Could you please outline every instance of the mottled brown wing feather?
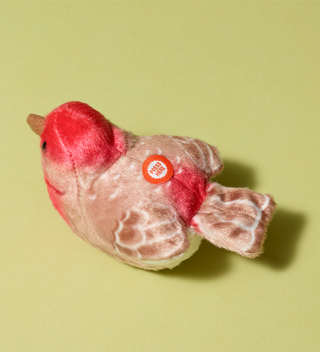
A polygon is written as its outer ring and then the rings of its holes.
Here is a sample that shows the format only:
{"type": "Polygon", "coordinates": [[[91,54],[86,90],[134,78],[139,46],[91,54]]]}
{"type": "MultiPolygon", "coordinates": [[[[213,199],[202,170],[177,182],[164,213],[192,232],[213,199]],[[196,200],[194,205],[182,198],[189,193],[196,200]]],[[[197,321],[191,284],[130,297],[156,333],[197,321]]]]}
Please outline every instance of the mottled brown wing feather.
{"type": "Polygon", "coordinates": [[[247,257],[255,257],[261,253],[265,237],[266,227],[273,215],[275,204],[271,196],[258,193],[245,188],[232,188],[224,187],[216,183],[212,183],[208,190],[208,194],[199,211],[192,221],[192,225],[208,240],[216,245],[238,253],[247,257]]]}
{"type": "Polygon", "coordinates": [[[194,165],[210,177],[214,176],[220,173],[223,168],[223,164],[220,158],[218,150],[216,147],[210,145],[203,141],[196,139],[188,137],[183,137],[175,136],[170,138],[172,138],[178,148],[184,152],[184,153],[194,165]]]}
{"type": "Polygon", "coordinates": [[[113,232],[115,236],[114,246],[116,251],[120,254],[127,255],[131,257],[143,260],[158,260],[171,258],[183,253],[189,246],[185,225],[177,217],[173,210],[167,205],[160,203],[153,203],[151,204],[146,204],[135,207],[123,213],[113,232]]]}

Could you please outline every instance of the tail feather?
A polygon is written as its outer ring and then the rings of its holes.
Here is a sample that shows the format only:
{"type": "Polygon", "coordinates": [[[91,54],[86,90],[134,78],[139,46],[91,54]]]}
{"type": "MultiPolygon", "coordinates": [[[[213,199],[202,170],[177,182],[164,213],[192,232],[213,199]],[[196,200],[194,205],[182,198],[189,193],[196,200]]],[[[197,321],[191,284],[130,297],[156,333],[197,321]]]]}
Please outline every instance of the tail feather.
{"type": "Polygon", "coordinates": [[[203,237],[215,245],[238,253],[243,256],[254,258],[263,252],[263,245],[266,235],[266,228],[273,215],[275,204],[272,196],[258,193],[245,188],[232,188],[224,187],[216,183],[212,183],[208,189],[208,193],[199,211],[192,220],[192,225],[199,233],[203,237]]]}

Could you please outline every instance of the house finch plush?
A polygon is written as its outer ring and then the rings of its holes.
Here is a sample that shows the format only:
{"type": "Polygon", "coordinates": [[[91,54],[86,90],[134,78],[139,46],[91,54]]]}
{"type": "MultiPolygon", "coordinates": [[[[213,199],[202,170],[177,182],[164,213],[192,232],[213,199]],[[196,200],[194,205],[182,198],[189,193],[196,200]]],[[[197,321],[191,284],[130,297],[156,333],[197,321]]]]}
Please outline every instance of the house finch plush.
{"type": "Polygon", "coordinates": [[[79,102],[68,102],[55,109],[44,118],[33,114],[29,115],[27,121],[34,132],[40,136],[41,156],[45,181],[53,205],[75,233],[89,243],[118,260],[143,269],[156,270],[172,268],[191,256],[198,248],[202,239],[206,239],[215,245],[238,253],[243,256],[251,258],[258,256],[262,251],[266,227],[272,216],[275,204],[271,196],[260,194],[245,188],[228,188],[209,181],[224,168],[217,149],[202,141],[192,138],[163,135],[145,136],[137,136],[112,124],[103,115],[86,104],[79,102]]]}

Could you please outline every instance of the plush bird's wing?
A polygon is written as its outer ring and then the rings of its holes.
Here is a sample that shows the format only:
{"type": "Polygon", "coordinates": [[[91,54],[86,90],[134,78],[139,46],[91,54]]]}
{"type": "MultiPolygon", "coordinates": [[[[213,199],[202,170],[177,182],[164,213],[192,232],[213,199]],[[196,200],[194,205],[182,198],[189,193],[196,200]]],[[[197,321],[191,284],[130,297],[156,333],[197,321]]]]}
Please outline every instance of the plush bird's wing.
{"type": "Polygon", "coordinates": [[[258,193],[245,188],[236,188],[224,187],[216,183],[212,183],[208,189],[208,194],[199,211],[192,221],[192,226],[197,229],[198,233],[211,242],[216,245],[238,253],[243,256],[252,258],[258,256],[262,251],[265,238],[266,228],[273,215],[275,207],[275,203],[272,196],[258,193]]]}
{"type": "Polygon", "coordinates": [[[123,255],[142,260],[156,260],[172,258],[184,252],[189,247],[189,242],[186,233],[186,226],[177,217],[176,213],[170,207],[165,204],[159,203],[147,203],[133,207],[129,210],[123,212],[113,232],[115,239],[113,244],[117,253],[123,255]]]}
{"type": "Polygon", "coordinates": [[[175,149],[177,153],[181,153],[187,157],[194,165],[210,177],[219,174],[223,168],[223,164],[220,158],[218,150],[216,147],[210,145],[203,141],[194,138],[186,137],[173,136],[171,138],[174,143],[175,149]]]}

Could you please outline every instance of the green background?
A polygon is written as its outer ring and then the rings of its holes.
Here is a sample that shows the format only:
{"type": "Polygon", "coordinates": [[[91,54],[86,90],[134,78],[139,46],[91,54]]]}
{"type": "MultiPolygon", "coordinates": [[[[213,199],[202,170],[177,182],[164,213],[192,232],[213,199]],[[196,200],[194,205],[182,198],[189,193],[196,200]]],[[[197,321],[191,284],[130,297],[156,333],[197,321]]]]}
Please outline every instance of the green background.
{"type": "Polygon", "coordinates": [[[0,248],[0,351],[5,352],[36,351],[170,351],[319,351],[320,311],[319,257],[320,233],[319,177],[320,85],[320,2],[66,2],[0,2],[0,151],[1,155],[0,188],[1,237],[0,248]],[[51,205],[46,189],[40,164],[39,139],[24,122],[29,113],[46,114],[58,105],[71,100],[84,101],[103,113],[114,123],[137,134],[166,134],[196,137],[218,146],[226,167],[218,182],[228,186],[249,187],[259,192],[274,194],[278,209],[269,229],[265,252],[259,259],[249,260],[204,242],[193,257],[174,270],[157,273],[140,270],[117,262],[87,244],[73,234],[51,205]]]}

